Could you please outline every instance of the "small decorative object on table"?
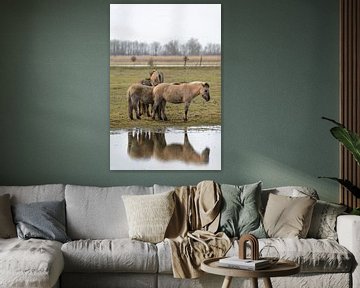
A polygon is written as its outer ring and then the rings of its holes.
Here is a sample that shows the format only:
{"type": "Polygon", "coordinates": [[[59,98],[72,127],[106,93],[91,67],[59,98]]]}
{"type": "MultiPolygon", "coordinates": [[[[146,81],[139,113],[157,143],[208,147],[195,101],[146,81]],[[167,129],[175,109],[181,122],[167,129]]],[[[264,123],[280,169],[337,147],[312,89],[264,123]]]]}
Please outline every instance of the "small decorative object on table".
{"type": "Polygon", "coordinates": [[[257,238],[252,235],[248,234],[242,236],[239,241],[239,258],[238,256],[227,258],[217,258],[207,259],[202,262],[201,267],[202,270],[208,273],[226,276],[221,288],[229,288],[233,277],[251,278],[252,282],[254,288],[258,288],[258,278],[263,278],[264,282],[266,288],[272,288],[270,277],[275,277],[292,275],[300,272],[300,268],[299,265],[291,261],[283,260],[277,261],[273,266],[268,259],[264,259],[268,262],[269,267],[254,269],[244,268],[237,266],[236,268],[227,266],[225,268],[223,264],[228,258],[231,262],[231,259],[235,258],[239,261],[250,263],[251,262],[261,261],[263,259],[259,259],[259,244],[257,238]],[[246,259],[246,242],[250,241],[251,251],[251,259],[246,259]]]}

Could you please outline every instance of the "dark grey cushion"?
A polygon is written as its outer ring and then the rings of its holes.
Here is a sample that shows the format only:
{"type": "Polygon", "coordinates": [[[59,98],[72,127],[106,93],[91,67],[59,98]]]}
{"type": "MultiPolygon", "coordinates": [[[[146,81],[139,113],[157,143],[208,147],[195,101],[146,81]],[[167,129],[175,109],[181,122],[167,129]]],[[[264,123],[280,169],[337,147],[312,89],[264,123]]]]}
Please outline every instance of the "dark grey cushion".
{"type": "Polygon", "coordinates": [[[244,234],[250,233],[259,238],[266,238],[266,234],[262,224],[260,213],[260,204],[261,182],[240,186],[224,184],[221,185],[221,190],[223,199],[220,220],[219,231],[223,231],[230,237],[239,237],[244,234]]]}
{"type": "Polygon", "coordinates": [[[51,240],[55,240],[63,243],[71,240],[66,234],[65,221],[65,201],[50,201],[48,202],[37,202],[26,204],[17,204],[13,206],[13,214],[16,225],[18,236],[23,239],[37,238],[51,240]]]}

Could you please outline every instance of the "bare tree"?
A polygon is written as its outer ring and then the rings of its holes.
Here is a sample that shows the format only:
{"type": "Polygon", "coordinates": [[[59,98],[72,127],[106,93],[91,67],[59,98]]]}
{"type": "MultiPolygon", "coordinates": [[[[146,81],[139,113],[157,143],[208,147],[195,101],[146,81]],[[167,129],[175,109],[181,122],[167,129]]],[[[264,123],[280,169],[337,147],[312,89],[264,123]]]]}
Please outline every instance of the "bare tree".
{"type": "Polygon", "coordinates": [[[163,52],[167,55],[180,55],[180,46],[178,41],[176,40],[172,40],[165,44],[164,49],[165,51],[163,52]]]}
{"type": "Polygon", "coordinates": [[[155,41],[156,42],[152,42],[150,45],[150,54],[156,56],[159,54],[161,48],[161,44],[160,43],[155,41]]]}
{"type": "Polygon", "coordinates": [[[185,45],[187,50],[187,55],[200,55],[200,54],[202,47],[198,40],[199,39],[192,38],[188,40],[185,45]]]}
{"type": "Polygon", "coordinates": [[[221,53],[221,45],[216,43],[209,43],[204,47],[203,52],[203,54],[208,55],[220,55],[221,53]]]}

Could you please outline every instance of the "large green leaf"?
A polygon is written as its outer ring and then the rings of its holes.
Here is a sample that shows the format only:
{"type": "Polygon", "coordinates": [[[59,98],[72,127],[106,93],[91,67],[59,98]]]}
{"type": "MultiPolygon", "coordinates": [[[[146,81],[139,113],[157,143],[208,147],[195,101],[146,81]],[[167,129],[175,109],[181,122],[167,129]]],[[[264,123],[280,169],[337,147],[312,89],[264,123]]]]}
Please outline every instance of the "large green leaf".
{"type": "Polygon", "coordinates": [[[355,133],[346,129],[346,128],[341,127],[337,126],[339,127],[334,127],[330,130],[333,136],[343,144],[353,155],[355,159],[358,163],[360,166],[360,136],[355,133]]]}
{"type": "Polygon", "coordinates": [[[337,126],[332,128],[331,131],[330,129],[332,135],[346,147],[353,155],[358,164],[360,165],[360,136],[356,134],[356,133],[349,130],[343,125],[331,119],[324,117],[322,118],[329,121],[330,121],[336,124],[337,126]]]}
{"type": "Polygon", "coordinates": [[[351,181],[343,179],[341,179],[334,177],[317,177],[320,178],[324,178],[336,181],[342,185],[352,193],[356,198],[360,198],[360,188],[354,185],[351,181]]]}

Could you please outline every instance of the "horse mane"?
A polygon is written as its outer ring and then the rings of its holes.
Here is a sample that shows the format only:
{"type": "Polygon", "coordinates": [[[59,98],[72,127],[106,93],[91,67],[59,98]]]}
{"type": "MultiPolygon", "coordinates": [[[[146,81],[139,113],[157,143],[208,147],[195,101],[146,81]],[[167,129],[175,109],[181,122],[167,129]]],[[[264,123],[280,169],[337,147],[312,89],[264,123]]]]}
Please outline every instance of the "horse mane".
{"type": "Polygon", "coordinates": [[[201,81],[193,81],[188,84],[200,84],[204,86],[210,87],[210,86],[207,82],[201,81]]]}
{"type": "Polygon", "coordinates": [[[176,82],[170,83],[173,85],[177,85],[186,84],[190,82],[182,81],[184,82],[176,82]]]}

